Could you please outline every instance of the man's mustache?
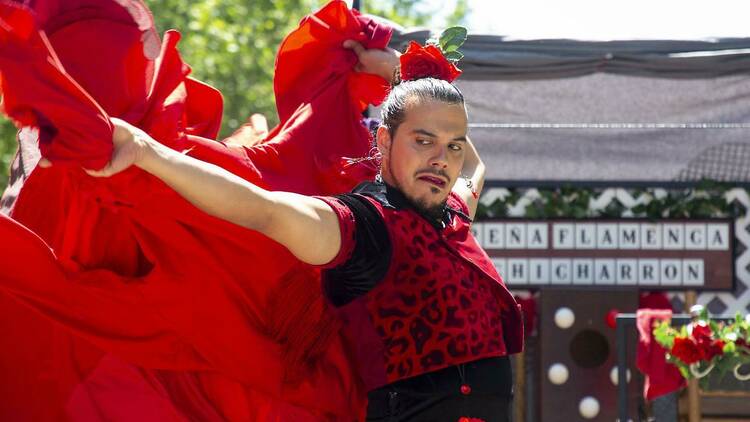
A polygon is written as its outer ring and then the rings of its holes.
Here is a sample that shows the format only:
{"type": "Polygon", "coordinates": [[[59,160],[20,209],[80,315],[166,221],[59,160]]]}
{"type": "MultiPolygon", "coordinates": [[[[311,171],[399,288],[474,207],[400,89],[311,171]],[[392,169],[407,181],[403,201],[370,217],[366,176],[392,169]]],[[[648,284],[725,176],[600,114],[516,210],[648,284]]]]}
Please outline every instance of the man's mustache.
{"type": "Polygon", "coordinates": [[[449,181],[452,179],[450,177],[445,170],[439,169],[435,169],[429,168],[431,169],[426,169],[418,171],[417,174],[418,175],[430,174],[443,177],[444,178],[449,181]]]}

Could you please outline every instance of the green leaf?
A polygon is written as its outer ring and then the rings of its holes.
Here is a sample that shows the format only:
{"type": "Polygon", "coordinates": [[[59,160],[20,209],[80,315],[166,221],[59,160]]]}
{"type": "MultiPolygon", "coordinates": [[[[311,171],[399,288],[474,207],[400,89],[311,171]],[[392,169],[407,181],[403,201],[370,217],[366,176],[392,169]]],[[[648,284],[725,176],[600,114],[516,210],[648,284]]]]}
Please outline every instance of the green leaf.
{"type": "Polygon", "coordinates": [[[468,33],[466,28],[459,26],[454,26],[444,30],[439,37],[439,41],[440,47],[444,53],[456,52],[463,44],[467,38],[468,33]]]}
{"type": "Polygon", "coordinates": [[[681,365],[677,367],[684,378],[688,379],[692,378],[692,376],[689,371],[687,367],[681,365]]]}
{"type": "Polygon", "coordinates": [[[455,62],[461,60],[464,56],[463,54],[457,51],[451,51],[446,53],[445,52],[445,57],[449,60],[455,62]]]}

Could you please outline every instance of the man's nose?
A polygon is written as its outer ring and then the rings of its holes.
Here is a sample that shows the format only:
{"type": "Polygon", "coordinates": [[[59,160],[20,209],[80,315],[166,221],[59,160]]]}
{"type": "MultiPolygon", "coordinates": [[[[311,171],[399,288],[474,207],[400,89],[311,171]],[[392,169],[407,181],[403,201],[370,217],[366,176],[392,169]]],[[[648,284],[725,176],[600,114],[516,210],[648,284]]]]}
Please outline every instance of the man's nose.
{"type": "Polygon", "coordinates": [[[436,154],[432,158],[430,162],[431,166],[436,167],[443,169],[447,168],[448,163],[447,156],[448,153],[446,148],[438,148],[436,154]]]}

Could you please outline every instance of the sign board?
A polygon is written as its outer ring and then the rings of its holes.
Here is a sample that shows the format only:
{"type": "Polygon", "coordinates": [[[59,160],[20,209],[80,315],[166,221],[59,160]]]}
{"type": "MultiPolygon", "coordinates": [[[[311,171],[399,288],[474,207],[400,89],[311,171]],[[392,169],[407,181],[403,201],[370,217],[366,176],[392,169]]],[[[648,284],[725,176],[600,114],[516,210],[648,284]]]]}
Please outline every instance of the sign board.
{"type": "Polygon", "coordinates": [[[498,220],[490,219],[475,223],[472,229],[478,241],[488,253],[505,282],[511,287],[556,286],[569,285],[574,286],[589,285],[619,287],[625,286],[654,289],[729,290],[733,289],[733,240],[732,221],[727,219],[703,220],[660,220],[656,221],[632,219],[608,220],[535,220],[512,219],[498,220]]]}

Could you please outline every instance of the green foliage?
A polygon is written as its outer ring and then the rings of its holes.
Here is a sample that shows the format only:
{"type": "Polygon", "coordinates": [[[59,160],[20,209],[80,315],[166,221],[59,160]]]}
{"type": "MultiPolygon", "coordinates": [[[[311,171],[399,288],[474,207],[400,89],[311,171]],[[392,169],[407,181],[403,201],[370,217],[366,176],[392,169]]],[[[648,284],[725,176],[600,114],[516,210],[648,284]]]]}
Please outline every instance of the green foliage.
{"type": "Polygon", "coordinates": [[[295,27],[303,16],[310,13],[318,4],[311,0],[263,0],[250,2],[244,1],[207,0],[188,2],[184,0],[145,0],[153,13],[157,27],[162,32],[171,28],[177,29],[184,35],[179,47],[185,61],[193,68],[193,76],[214,86],[223,93],[225,101],[224,120],[222,136],[228,135],[241,124],[253,113],[257,112],[267,115],[271,125],[277,123],[272,83],[275,57],[279,44],[289,31],[295,27]]]}
{"type": "Polygon", "coordinates": [[[664,347],[668,350],[671,349],[674,343],[674,336],[670,334],[671,328],[669,323],[662,320],[657,323],[653,331],[655,341],[664,347]]]}
{"type": "Polygon", "coordinates": [[[438,40],[441,50],[446,53],[457,51],[463,44],[467,40],[468,32],[466,28],[459,26],[454,26],[446,29],[440,35],[438,40]]]}
{"type": "Polygon", "coordinates": [[[446,21],[446,25],[449,26],[461,25],[466,23],[466,19],[470,11],[468,4],[468,0],[456,0],[454,8],[452,12],[447,16],[446,21]]]}
{"type": "Polygon", "coordinates": [[[8,180],[10,163],[16,151],[16,135],[17,131],[15,127],[11,124],[9,120],[0,117],[0,194],[4,189],[8,180]]]}
{"type": "MultiPolygon", "coordinates": [[[[538,188],[539,195],[525,207],[524,217],[534,219],[557,218],[615,218],[626,217],[656,219],[665,218],[718,218],[734,216],[744,212],[737,203],[728,203],[724,195],[731,186],[708,181],[703,181],[693,188],[666,190],[654,189],[639,189],[630,193],[645,198],[644,202],[629,209],[615,199],[603,209],[592,208],[592,201],[601,193],[602,189],[564,186],[559,188],[538,188]]],[[[496,200],[488,206],[481,203],[477,210],[477,218],[508,217],[509,209],[515,206],[521,198],[520,190],[513,188],[508,196],[496,200]]]]}
{"type": "Polygon", "coordinates": [[[423,0],[363,0],[362,12],[383,17],[392,21],[404,27],[433,26],[454,26],[464,23],[469,12],[468,0],[444,0],[430,8],[425,8],[423,0]],[[433,17],[439,14],[446,5],[446,3],[453,3],[453,10],[446,17],[445,22],[437,22],[433,17]]]}
{"type": "Polygon", "coordinates": [[[693,323],[676,328],[666,321],[660,321],[655,324],[653,331],[654,340],[667,351],[666,357],[667,361],[675,365],[686,379],[698,378],[702,389],[708,389],[720,385],[722,380],[727,373],[734,373],[737,378],[747,382],[746,375],[739,370],[750,365],[750,315],[744,316],[737,311],[734,321],[724,322],[712,321],[705,307],[693,323]],[[692,344],[694,348],[702,353],[698,361],[691,364],[681,360],[675,348],[676,339],[692,344]],[[709,344],[720,346],[720,353],[713,355],[705,355],[709,344]],[[705,331],[699,335],[695,334],[699,325],[710,327],[709,336],[705,337],[705,331]]]}
{"type": "Polygon", "coordinates": [[[362,11],[365,13],[380,16],[406,27],[425,26],[430,22],[433,15],[438,10],[431,10],[419,9],[420,0],[393,0],[389,1],[373,0],[363,0],[362,11]]]}

